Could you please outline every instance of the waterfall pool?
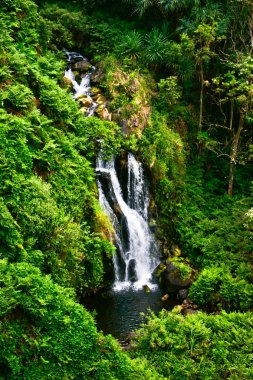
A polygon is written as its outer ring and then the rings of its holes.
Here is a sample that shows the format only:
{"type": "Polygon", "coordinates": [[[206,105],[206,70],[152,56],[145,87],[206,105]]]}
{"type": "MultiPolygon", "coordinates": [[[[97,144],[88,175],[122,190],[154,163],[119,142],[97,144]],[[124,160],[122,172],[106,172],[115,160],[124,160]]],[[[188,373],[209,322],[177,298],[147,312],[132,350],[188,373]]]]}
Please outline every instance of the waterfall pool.
{"type": "Polygon", "coordinates": [[[95,311],[95,318],[98,330],[102,330],[106,334],[110,334],[116,338],[123,347],[127,347],[134,331],[139,328],[141,324],[145,322],[145,317],[139,313],[147,313],[150,308],[156,315],[163,308],[170,310],[177,304],[179,304],[179,301],[174,299],[169,299],[166,301],[162,301],[161,298],[164,294],[159,287],[157,287],[149,293],[146,293],[144,289],[135,290],[131,288],[125,290],[117,291],[111,290],[106,293],[95,295],[84,300],[84,306],[90,311],[95,311]]]}

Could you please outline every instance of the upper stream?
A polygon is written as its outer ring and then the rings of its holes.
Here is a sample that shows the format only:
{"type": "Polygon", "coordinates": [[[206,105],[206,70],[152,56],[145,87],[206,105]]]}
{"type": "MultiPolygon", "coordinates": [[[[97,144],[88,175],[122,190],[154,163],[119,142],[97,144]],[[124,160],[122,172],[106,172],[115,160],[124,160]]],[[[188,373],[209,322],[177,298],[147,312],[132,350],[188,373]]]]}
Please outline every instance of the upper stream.
{"type": "Polygon", "coordinates": [[[69,62],[70,66],[65,72],[65,77],[71,80],[73,87],[74,99],[77,99],[83,95],[85,95],[89,100],[90,98],[91,105],[87,110],[86,116],[93,116],[96,109],[98,105],[95,101],[92,100],[91,96],[91,94],[92,96],[90,83],[92,74],[95,70],[95,68],[93,65],[91,68],[86,74],[82,76],[81,82],[79,83],[76,81],[75,76],[71,68],[71,63],[74,62],[79,59],[80,62],[81,60],[88,61],[84,57],[79,54],[80,53],[69,52],[65,50],[65,52],[68,58],[67,61],[69,62]]]}

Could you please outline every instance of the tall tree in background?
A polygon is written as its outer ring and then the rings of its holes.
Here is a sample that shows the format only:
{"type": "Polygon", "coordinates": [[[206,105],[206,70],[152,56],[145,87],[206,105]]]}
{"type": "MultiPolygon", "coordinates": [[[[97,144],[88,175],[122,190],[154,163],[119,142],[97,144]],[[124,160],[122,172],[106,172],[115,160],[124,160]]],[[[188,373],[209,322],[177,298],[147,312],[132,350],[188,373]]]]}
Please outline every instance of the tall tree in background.
{"type": "Polygon", "coordinates": [[[236,61],[232,62],[230,61],[226,63],[227,71],[225,74],[215,78],[212,81],[215,86],[215,90],[221,109],[224,109],[224,106],[229,105],[230,112],[228,124],[226,126],[226,120],[223,127],[229,132],[230,152],[228,153],[229,161],[229,172],[228,195],[232,196],[233,192],[234,174],[234,170],[235,166],[238,161],[240,153],[240,142],[243,131],[252,127],[253,119],[253,58],[248,54],[244,55],[238,54],[236,61]]]}

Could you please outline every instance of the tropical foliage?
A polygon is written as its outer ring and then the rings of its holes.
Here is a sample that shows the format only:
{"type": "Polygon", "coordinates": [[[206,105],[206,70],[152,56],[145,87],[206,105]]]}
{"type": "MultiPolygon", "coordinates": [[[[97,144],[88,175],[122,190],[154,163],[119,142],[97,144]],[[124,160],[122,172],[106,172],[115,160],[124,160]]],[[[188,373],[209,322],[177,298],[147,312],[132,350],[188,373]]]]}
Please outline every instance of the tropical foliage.
{"type": "Polygon", "coordinates": [[[253,255],[252,177],[253,73],[252,48],[253,34],[252,1],[125,0],[119,1],[94,0],[62,1],[2,0],[0,7],[0,338],[0,379],[109,379],[113,380],[220,379],[252,379],[252,318],[253,296],[252,275],[253,255]],[[151,213],[166,261],[174,244],[180,245],[182,257],[172,259],[184,280],[194,266],[195,279],[189,291],[189,297],[203,311],[184,316],[181,306],[170,313],[164,311],[158,316],[149,314],[147,321],[135,335],[129,352],[123,352],[114,338],[97,332],[93,316],[79,303],[83,294],[91,294],[108,285],[114,248],[111,241],[112,226],[99,206],[94,166],[103,139],[103,151],[107,158],[125,149],[132,150],[144,164],[149,178],[151,193],[151,213]],[[84,117],[62,77],[66,65],[63,48],[77,50],[97,64],[102,74],[98,87],[105,97],[112,121],[84,117]]]}

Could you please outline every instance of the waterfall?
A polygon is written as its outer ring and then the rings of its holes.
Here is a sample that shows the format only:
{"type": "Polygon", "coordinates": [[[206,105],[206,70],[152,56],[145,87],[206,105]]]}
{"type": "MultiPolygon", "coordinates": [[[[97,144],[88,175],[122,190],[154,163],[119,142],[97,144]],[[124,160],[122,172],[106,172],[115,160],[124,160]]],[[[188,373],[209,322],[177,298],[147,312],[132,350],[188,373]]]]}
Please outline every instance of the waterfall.
{"type": "MultiPolygon", "coordinates": [[[[80,83],[76,82],[75,76],[71,68],[68,68],[65,72],[65,77],[71,80],[73,87],[73,95],[74,99],[78,99],[80,97],[84,95],[89,101],[91,105],[87,108],[86,116],[92,116],[94,113],[98,105],[97,103],[93,101],[92,96],[91,87],[90,85],[91,77],[95,70],[95,69],[94,65],[87,73],[82,75],[82,78],[80,83]]],[[[79,62],[81,60],[86,60],[80,55],[76,56],[79,53],[72,53],[65,51],[68,57],[68,62],[71,62],[71,59],[75,59],[72,57],[79,58],[79,62]],[[75,56],[71,55],[71,54],[75,54],[75,56]]]]}
{"type": "Polygon", "coordinates": [[[136,289],[141,289],[145,284],[154,289],[152,282],[152,273],[158,263],[158,251],[154,240],[148,226],[148,214],[149,198],[147,186],[144,179],[143,170],[141,165],[130,152],[128,155],[127,182],[127,200],[124,199],[121,186],[116,172],[114,160],[104,161],[100,155],[97,161],[97,165],[99,197],[100,202],[104,210],[109,216],[114,227],[115,233],[115,238],[118,249],[118,254],[114,258],[115,280],[114,289],[119,290],[127,288],[131,286],[136,289]]]}
{"type": "MultiPolygon", "coordinates": [[[[96,167],[99,196],[100,203],[110,219],[114,228],[114,240],[117,247],[117,253],[113,257],[113,261],[115,277],[114,290],[121,290],[131,287],[135,289],[141,289],[145,284],[150,288],[156,287],[152,282],[152,273],[160,261],[157,247],[148,225],[148,218],[149,196],[147,185],[145,180],[142,166],[130,152],[128,154],[125,191],[121,185],[115,167],[114,159],[104,161],[101,153],[97,160],[97,167],[96,167]],[[123,195],[123,189],[127,194],[123,195]]],[[[92,116],[97,108],[98,104],[92,100],[92,95],[90,83],[91,77],[96,67],[92,67],[87,73],[83,74],[80,84],[76,80],[74,74],[70,66],[65,72],[65,77],[71,80],[73,87],[73,95],[74,99],[79,99],[83,94],[90,102],[91,106],[87,109],[86,116],[92,116]]],[[[65,51],[69,65],[78,61],[85,61],[86,59],[78,53],[65,51]]]]}

